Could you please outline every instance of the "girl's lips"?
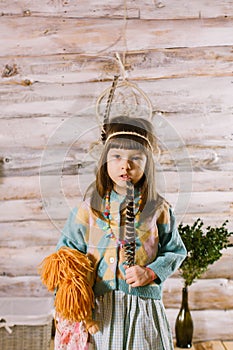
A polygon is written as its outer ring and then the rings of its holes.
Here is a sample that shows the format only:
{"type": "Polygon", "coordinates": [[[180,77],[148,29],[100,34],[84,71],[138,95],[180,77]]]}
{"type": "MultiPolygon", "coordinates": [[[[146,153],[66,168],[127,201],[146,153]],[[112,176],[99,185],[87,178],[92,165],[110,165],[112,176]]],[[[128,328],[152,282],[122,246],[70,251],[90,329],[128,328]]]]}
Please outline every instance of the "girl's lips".
{"type": "Polygon", "coordinates": [[[124,175],[120,175],[120,178],[125,181],[129,181],[132,179],[126,174],[122,174],[124,175]]]}

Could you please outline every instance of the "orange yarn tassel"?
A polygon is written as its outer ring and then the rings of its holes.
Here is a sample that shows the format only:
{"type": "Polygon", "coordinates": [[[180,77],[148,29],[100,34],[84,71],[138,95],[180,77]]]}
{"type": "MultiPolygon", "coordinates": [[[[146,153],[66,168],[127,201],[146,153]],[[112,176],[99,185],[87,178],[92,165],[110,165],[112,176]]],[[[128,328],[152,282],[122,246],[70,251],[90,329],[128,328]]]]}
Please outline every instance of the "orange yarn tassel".
{"type": "Polygon", "coordinates": [[[91,313],[93,305],[93,299],[92,292],[89,290],[87,293],[83,287],[77,288],[77,285],[71,280],[62,283],[59,288],[56,296],[55,303],[55,307],[58,314],[62,314],[64,318],[72,321],[76,321],[80,322],[91,316],[91,313]]]}
{"type": "Polygon", "coordinates": [[[61,249],[45,258],[40,265],[39,270],[43,284],[45,284],[48,290],[51,291],[57,290],[54,304],[57,314],[61,317],[74,322],[86,321],[87,325],[94,325],[95,332],[98,331],[98,327],[92,319],[92,309],[94,306],[94,294],[89,280],[93,272],[92,262],[86,255],[74,249],[66,247],[62,247],[61,249]]]}
{"type": "Polygon", "coordinates": [[[59,257],[57,253],[54,253],[44,259],[41,264],[39,268],[39,272],[41,276],[42,281],[46,286],[49,291],[54,291],[58,286],[59,282],[61,278],[61,265],[59,257]]]}

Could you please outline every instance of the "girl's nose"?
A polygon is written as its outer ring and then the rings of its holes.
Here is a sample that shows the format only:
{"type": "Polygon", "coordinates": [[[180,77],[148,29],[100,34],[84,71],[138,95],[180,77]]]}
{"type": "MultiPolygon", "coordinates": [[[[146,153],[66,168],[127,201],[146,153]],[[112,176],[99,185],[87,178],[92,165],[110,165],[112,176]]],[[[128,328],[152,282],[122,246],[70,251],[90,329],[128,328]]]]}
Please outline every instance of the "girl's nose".
{"type": "Polygon", "coordinates": [[[122,159],[122,164],[121,168],[123,169],[127,169],[127,170],[131,169],[131,167],[130,160],[128,159],[122,159]]]}

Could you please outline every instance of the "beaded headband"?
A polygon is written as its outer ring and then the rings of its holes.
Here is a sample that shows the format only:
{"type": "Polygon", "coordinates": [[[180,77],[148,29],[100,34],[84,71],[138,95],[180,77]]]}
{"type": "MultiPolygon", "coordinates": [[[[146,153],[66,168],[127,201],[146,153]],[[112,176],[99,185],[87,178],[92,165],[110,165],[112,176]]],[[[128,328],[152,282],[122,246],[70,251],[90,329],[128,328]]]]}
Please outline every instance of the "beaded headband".
{"type": "Polygon", "coordinates": [[[109,139],[118,135],[131,135],[139,137],[145,140],[148,144],[152,152],[153,150],[153,148],[148,138],[136,132],[124,131],[118,131],[120,132],[115,132],[109,135],[106,140],[105,142],[107,143],[109,139]]]}

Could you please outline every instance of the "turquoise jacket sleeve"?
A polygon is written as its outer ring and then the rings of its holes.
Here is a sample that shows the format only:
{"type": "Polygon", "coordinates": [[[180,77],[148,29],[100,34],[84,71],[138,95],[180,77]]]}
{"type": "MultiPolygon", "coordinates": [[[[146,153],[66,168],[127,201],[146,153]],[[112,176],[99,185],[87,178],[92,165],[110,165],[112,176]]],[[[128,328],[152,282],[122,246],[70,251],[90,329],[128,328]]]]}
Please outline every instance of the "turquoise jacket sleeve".
{"type": "Polygon", "coordinates": [[[76,249],[84,253],[88,252],[87,251],[87,246],[85,240],[86,229],[87,229],[85,225],[82,223],[77,222],[77,215],[78,209],[74,208],[71,212],[68,218],[62,231],[62,234],[57,244],[56,250],[57,248],[57,250],[64,246],[71,248],[76,249]]]}
{"type": "Polygon", "coordinates": [[[182,262],[185,258],[187,254],[186,249],[177,229],[175,217],[171,208],[169,210],[170,218],[170,222],[167,224],[159,224],[157,223],[159,235],[159,244],[157,257],[148,267],[152,269],[158,277],[156,281],[157,283],[161,283],[171,275],[178,269],[182,262]]]}

